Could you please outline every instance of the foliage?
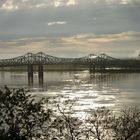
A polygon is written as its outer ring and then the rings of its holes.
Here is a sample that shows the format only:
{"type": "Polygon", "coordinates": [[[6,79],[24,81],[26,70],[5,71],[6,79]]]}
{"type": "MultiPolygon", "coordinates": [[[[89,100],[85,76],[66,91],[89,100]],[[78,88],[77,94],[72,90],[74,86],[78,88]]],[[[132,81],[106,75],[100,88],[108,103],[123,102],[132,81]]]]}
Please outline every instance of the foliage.
{"type": "Polygon", "coordinates": [[[15,90],[17,89],[10,90],[9,88],[5,87],[4,91],[0,91],[0,136],[0,140],[23,140],[35,138],[39,138],[42,135],[43,131],[42,131],[44,126],[45,128],[46,123],[50,121],[51,117],[50,119],[51,112],[48,108],[48,110],[44,110],[43,106],[45,101],[44,99],[39,100],[41,101],[36,102],[34,98],[30,95],[23,89],[21,89],[15,90]]]}
{"type": "Polygon", "coordinates": [[[67,107],[72,101],[66,101],[66,108],[62,107],[63,106],[58,105],[56,110],[49,109],[48,104],[49,106],[49,100],[44,98],[38,99],[30,95],[26,90],[22,89],[10,89],[6,87],[2,90],[0,90],[0,140],[59,140],[140,140],[140,114],[139,109],[135,108],[127,108],[121,111],[118,115],[114,115],[112,111],[105,108],[100,108],[91,110],[89,115],[86,120],[81,120],[73,115],[74,113],[71,106],[67,107]]]}
{"type": "Polygon", "coordinates": [[[100,140],[104,140],[108,139],[109,135],[109,127],[111,116],[112,115],[110,110],[107,109],[103,107],[104,108],[99,108],[95,110],[92,110],[91,113],[90,117],[87,119],[88,125],[89,123],[88,129],[87,127],[89,138],[91,140],[91,139],[100,140]]]}
{"type": "Polygon", "coordinates": [[[121,111],[120,115],[118,116],[115,115],[112,120],[112,122],[113,122],[111,127],[113,131],[115,139],[118,140],[136,140],[140,139],[140,113],[138,109],[133,107],[129,107],[131,108],[126,108],[122,110],[121,111]]]}

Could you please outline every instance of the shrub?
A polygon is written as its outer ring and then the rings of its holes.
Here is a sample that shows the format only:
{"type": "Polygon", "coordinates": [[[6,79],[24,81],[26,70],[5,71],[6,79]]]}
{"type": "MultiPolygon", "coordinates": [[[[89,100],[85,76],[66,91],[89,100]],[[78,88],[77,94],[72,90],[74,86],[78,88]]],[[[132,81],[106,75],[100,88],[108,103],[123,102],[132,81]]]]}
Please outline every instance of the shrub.
{"type": "Polygon", "coordinates": [[[51,112],[51,110],[47,109],[45,110],[43,106],[46,101],[45,99],[42,99],[37,102],[35,100],[28,92],[23,89],[16,89],[10,90],[6,85],[3,91],[0,90],[0,140],[25,140],[30,139],[37,138],[37,139],[42,136],[44,131],[42,130],[47,127],[47,122],[50,122],[51,116],[50,118],[51,112]]]}
{"type": "Polygon", "coordinates": [[[130,108],[126,108],[122,110],[121,111],[119,115],[114,115],[116,116],[112,117],[112,123],[111,128],[114,134],[114,139],[117,140],[139,140],[140,138],[140,113],[138,108],[134,107],[128,107],[130,108]]]}
{"type": "MultiPolygon", "coordinates": [[[[71,111],[71,104],[68,110],[67,106],[66,109],[59,105],[57,105],[57,110],[53,111],[46,105],[49,105],[49,100],[44,98],[38,99],[30,94],[24,89],[10,89],[5,86],[4,90],[0,90],[0,140],[36,140],[40,139],[47,140],[140,140],[140,112],[136,107],[123,109],[118,115],[114,115],[111,111],[105,108],[100,108],[91,110],[88,118],[83,121],[78,118],[73,116],[74,111],[71,111]]],[[[68,105],[66,101],[66,106],[68,105]]]]}

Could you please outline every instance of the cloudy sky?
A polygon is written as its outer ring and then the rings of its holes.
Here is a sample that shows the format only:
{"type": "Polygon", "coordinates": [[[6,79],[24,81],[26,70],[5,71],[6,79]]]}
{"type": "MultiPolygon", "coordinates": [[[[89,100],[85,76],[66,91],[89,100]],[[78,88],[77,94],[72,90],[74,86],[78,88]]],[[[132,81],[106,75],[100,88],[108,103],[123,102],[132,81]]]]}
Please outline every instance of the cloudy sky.
{"type": "Polygon", "coordinates": [[[57,56],[62,57],[77,57],[84,56],[90,53],[94,53],[98,54],[104,52],[112,56],[119,57],[132,57],[137,56],[140,52],[140,0],[0,0],[0,57],[3,58],[9,57],[16,56],[30,52],[37,52],[42,51],[48,54],[57,56]]]}

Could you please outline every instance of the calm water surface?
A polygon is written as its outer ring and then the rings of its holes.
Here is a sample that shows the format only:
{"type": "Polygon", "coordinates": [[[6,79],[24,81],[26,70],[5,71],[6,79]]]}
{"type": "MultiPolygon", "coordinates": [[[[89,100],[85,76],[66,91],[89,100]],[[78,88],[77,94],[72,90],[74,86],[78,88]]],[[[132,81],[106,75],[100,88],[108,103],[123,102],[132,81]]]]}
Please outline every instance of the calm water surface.
{"type": "MultiPolygon", "coordinates": [[[[105,106],[110,107],[114,109],[119,109],[125,106],[132,106],[134,105],[140,107],[140,73],[97,73],[91,74],[87,71],[77,72],[44,72],[44,86],[42,91],[38,86],[38,76],[36,72],[34,75],[34,85],[32,89],[32,94],[35,94],[39,96],[47,96],[56,97],[58,100],[58,102],[62,102],[68,100],[72,100],[76,103],[75,104],[74,108],[79,112],[83,113],[87,111],[92,108],[105,106]]],[[[25,72],[0,72],[0,85],[1,87],[5,85],[7,85],[11,87],[24,87],[28,88],[27,79],[27,73],[25,72]]]]}

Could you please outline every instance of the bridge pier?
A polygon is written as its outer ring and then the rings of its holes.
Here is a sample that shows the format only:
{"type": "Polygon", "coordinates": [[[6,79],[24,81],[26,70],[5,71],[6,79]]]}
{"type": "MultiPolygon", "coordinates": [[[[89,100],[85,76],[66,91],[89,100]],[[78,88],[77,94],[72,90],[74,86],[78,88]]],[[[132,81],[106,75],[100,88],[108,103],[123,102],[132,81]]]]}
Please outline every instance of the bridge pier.
{"type": "Polygon", "coordinates": [[[38,76],[39,82],[39,86],[42,87],[44,82],[44,78],[42,77],[44,77],[43,70],[43,65],[38,65],[38,76]]]}
{"type": "MultiPolygon", "coordinates": [[[[38,65],[38,77],[39,83],[39,87],[43,87],[44,79],[43,75],[44,77],[43,72],[43,65],[39,64],[41,65],[38,65]]],[[[33,65],[28,65],[28,83],[29,87],[32,87],[33,85],[33,79],[34,81],[33,76],[33,65]]]]}
{"type": "Polygon", "coordinates": [[[28,85],[32,87],[33,85],[33,65],[28,65],[28,85]]]}
{"type": "Polygon", "coordinates": [[[90,73],[96,72],[95,71],[95,65],[90,65],[89,69],[90,73]]]}
{"type": "Polygon", "coordinates": [[[105,66],[103,65],[101,65],[100,68],[101,71],[105,71],[105,66]]]}

